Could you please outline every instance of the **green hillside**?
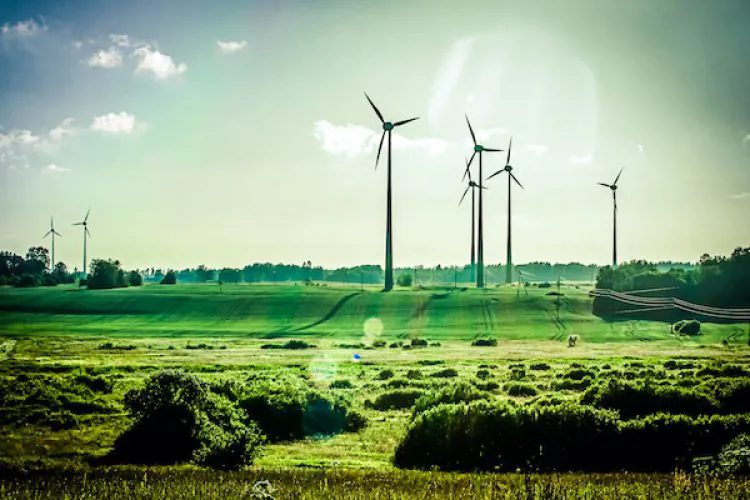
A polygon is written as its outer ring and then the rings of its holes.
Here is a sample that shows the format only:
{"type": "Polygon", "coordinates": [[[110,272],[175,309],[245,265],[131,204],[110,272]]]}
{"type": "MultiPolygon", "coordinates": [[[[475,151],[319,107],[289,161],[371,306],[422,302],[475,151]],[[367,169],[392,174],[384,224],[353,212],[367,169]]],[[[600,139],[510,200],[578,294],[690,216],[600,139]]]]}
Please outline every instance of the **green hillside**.
{"type": "MultiPolygon", "coordinates": [[[[373,289],[326,287],[242,285],[224,286],[221,293],[216,285],[189,285],[153,286],[101,291],[78,290],[74,288],[0,289],[0,333],[8,335],[51,334],[100,334],[110,336],[220,336],[256,338],[326,337],[364,341],[379,337],[386,340],[419,336],[435,341],[464,340],[487,336],[510,340],[561,340],[575,332],[588,342],[605,342],[673,340],[666,324],[641,321],[606,322],[591,314],[591,300],[585,291],[570,287],[565,288],[560,310],[560,323],[556,322],[555,297],[546,295],[549,289],[530,288],[527,294],[514,288],[470,289],[401,290],[386,294],[373,289]]],[[[714,343],[741,332],[735,325],[704,325],[704,335],[695,342],[714,343]]]]}

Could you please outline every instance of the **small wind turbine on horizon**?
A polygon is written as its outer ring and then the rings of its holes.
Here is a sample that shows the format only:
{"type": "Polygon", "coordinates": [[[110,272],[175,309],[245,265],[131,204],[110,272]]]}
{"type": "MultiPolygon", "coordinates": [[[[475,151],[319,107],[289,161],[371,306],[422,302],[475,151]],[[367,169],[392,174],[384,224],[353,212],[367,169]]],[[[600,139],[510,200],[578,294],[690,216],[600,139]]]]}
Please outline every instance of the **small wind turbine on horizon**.
{"type": "Polygon", "coordinates": [[[473,283],[476,278],[476,246],[475,248],[476,237],[475,233],[476,227],[476,220],[475,209],[476,205],[475,200],[475,189],[488,189],[485,187],[481,187],[472,180],[470,171],[468,169],[469,163],[468,159],[465,159],[467,167],[468,180],[469,180],[468,184],[459,202],[459,207],[471,189],[471,202],[472,206],[471,213],[471,239],[470,262],[470,278],[473,283]]]}
{"type": "Polygon", "coordinates": [[[467,115],[465,115],[466,120],[472,139],[474,145],[472,155],[468,162],[463,178],[469,174],[470,166],[475,156],[479,153],[479,181],[478,186],[479,190],[478,209],[478,218],[477,269],[478,271],[476,281],[477,288],[483,288],[485,283],[484,258],[483,220],[483,198],[482,194],[483,190],[482,181],[483,177],[482,172],[482,152],[502,152],[502,149],[487,148],[482,145],[477,143],[476,137],[467,115]]]}
{"type": "Polygon", "coordinates": [[[83,221],[72,224],[74,226],[83,226],[84,231],[83,232],[83,278],[86,279],[86,261],[87,241],[87,237],[91,236],[87,226],[87,220],[90,213],[90,209],[88,209],[85,217],[83,221]]]}
{"type": "Polygon", "coordinates": [[[611,190],[613,198],[613,249],[612,266],[614,269],[617,265],[617,206],[616,193],[618,188],[617,183],[621,175],[624,168],[621,169],[614,181],[611,185],[604,183],[597,183],[600,185],[608,188],[611,190]]]}
{"type": "Polygon", "coordinates": [[[46,238],[47,236],[51,236],[51,251],[50,272],[54,271],[55,262],[55,236],[61,236],[54,228],[53,216],[50,220],[50,227],[49,231],[45,234],[43,238],[46,238]]]}
{"type": "Polygon", "coordinates": [[[387,134],[388,138],[387,150],[388,148],[387,185],[386,229],[385,281],[383,291],[386,292],[392,290],[394,284],[393,275],[392,233],[392,161],[391,148],[392,130],[397,127],[419,119],[416,117],[395,122],[385,121],[382,114],[373,102],[365,92],[366,97],[381,122],[383,131],[379,144],[376,161],[376,169],[378,165],[384,140],[387,134]]]}
{"type": "Polygon", "coordinates": [[[513,168],[510,163],[512,144],[512,136],[509,142],[509,147],[506,160],[506,164],[503,169],[500,170],[489,176],[487,179],[488,180],[504,172],[508,172],[508,191],[507,220],[507,243],[506,266],[506,283],[512,283],[512,269],[513,271],[512,258],[511,231],[511,180],[515,181],[518,186],[524,189],[521,184],[512,172],[513,168]]]}

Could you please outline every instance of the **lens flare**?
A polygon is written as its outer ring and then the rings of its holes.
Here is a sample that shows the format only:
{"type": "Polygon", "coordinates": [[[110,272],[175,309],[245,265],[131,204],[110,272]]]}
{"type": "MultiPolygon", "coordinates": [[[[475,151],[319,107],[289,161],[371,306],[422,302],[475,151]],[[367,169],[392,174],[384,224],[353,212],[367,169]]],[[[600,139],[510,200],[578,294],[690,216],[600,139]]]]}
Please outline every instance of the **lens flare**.
{"type": "Polygon", "coordinates": [[[374,317],[367,319],[364,323],[363,328],[363,332],[366,340],[373,340],[382,334],[384,329],[384,325],[380,319],[374,317]]]}
{"type": "Polygon", "coordinates": [[[327,358],[321,358],[315,359],[310,363],[309,371],[313,380],[317,382],[329,382],[336,376],[337,370],[337,364],[334,360],[327,358]]]}

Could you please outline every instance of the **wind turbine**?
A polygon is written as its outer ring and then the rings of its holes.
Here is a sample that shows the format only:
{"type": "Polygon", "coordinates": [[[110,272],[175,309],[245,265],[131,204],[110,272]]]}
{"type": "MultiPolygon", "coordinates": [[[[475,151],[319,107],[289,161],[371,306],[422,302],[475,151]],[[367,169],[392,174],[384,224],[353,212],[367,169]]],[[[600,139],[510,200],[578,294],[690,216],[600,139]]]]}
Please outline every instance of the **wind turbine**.
{"type": "Polygon", "coordinates": [[[376,169],[378,164],[385,137],[388,136],[388,140],[387,195],[386,220],[385,282],[383,291],[388,291],[392,290],[394,284],[393,275],[392,235],[392,183],[391,168],[392,164],[391,159],[391,133],[394,128],[408,123],[418,119],[418,117],[408,119],[395,122],[385,121],[382,114],[373,102],[365,92],[366,97],[381,122],[383,131],[379,144],[376,161],[376,169]]]}
{"type": "Polygon", "coordinates": [[[44,236],[44,238],[51,235],[51,253],[50,272],[54,271],[55,261],[55,236],[61,236],[54,228],[53,218],[51,216],[50,223],[50,228],[48,232],[44,236]]]}
{"type": "MultiPolygon", "coordinates": [[[[467,172],[469,180],[468,184],[459,202],[459,206],[461,204],[469,191],[471,189],[471,202],[472,206],[471,215],[471,248],[470,261],[471,265],[470,270],[470,278],[472,282],[476,280],[476,260],[475,262],[476,254],[475,243],[476,239],[475,232],[476,226],[475,205],[476,207],[475,198],[475,190],[480,188],[480,186],[472,180],[470,172],[468,169],[469,163],[468,159],[465,159],[467,166],[467,172]]],[[[488,189],[485,187],[481,187],[481,189],[488,189]]]]}
{"type": "Polygon", "coordinates": [[[88,209],[85,217],[83,221],[72,224],[77,227],[78,225],[83,226],[84,231],[83,232],[83,276],[86,280],[86,259],[87,241],[87,237],[91,236],[87,226],[87,220],[90,213],[90,209],[88,209]]]}
{"type": "Polygon", "coordinates": [[[486,179],[488,180],[495,176],[504,172],[508,172],[508,188],[507,229],[507,243],[506,266],[506,283],[512,283],[512,256],[511,233],[511,180],[515,181],[523,190],[524,188],[512,172],[513,168],[510,163],[512,144],[512,136],[509,142],[509,147],[505,167],[491,175],[486,179]]]}
{"type": "Polygon", "coordinates": [[[624,168],[621,169],[614,181],[611,185],[604,183],[598,183],[599,185],[604,186],[610,189],[612,193],[613,199],[613,209],[614,207],[613,216],[613,262],[612,266],[614,269],[617,265],[617,224],[616,226],[617,218],[617,202],[616,197],[617,187],[617,183],[619,179],[624,168]]]}
{"type": "Polygon", "coordinates": [[[477,143],[476,137],[473,130],[467,115],[465,115],[467,124],[474,144],[472,156],[467,164],[467,167],[464,173],[464,179],[469,173],[469,168],[474,158],[478,152],[479,158],[479,178],[478,223],[478,239],[477,264],[478,270],[476,286],[483,289],[485,280],[484,271],[484,251],[483,228],[483,214],[482,177],[482,152],[500,152],[504,150],[499,149],[487,148],[477,143]]]}

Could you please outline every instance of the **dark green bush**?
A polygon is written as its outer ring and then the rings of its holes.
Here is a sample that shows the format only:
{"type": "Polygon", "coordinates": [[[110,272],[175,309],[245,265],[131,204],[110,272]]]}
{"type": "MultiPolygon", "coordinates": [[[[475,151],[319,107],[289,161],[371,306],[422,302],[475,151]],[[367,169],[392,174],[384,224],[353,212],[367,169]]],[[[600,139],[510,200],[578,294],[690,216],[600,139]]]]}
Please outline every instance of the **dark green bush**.
{"type": "Polygon", "coordinates": [[[476,376],[478,378],[482,380],[484,380],[488,378],[492,375],[490,371],[486,369],[481,369],[477,371],[476,376]]]}
{"type": "Polygon", "coordinates": [[[669,360],[664,363],[664,367],[668,370],[674,370],[691,369],[695,368],[695,364],[691,362],[687,361],[673,360],[669,360]]]}
{"type": "Polygon", "coordinates": [[[552,389],[557,390],[565,390],[582,391],[586,389],[592,385],[596,381],[591,377],[585,377],[579,380],[574,380],[569,378],[565,378],[558,380],[552,381],[552,389]]]}
{"type": "Polygon", "coordinates": [[[179,371],[165,370],[149,377],[144,388],[127,391],[124,398],[124,404],[134,422],[132,426],[117,438],[109,459],[115,462],[147,464],[167,464],[191,461],[198,464],[223,469],[231,469],[251,464],[263,439],[262,434],[255,424],[247,419],[234,403],[210,390],[210,386],[194,376],[179,371]]]}
{"type": "Polygon", "coordinates": [[[750,474],[750,434],[741,434],[724,446],[718,456],[719,464],[722,471],[734,475],[746,475],[750,474]]]}
{"type": "Polygon", "coordinates": [[[136,349],[136,345],[122,344],[114,344],[111,342],[105,342],[97,346],[97,349],[102,350],[132,350],[136,349]]]}
{"type": "Polygon", "coordinates": [[[401,410],[413,407],[416,401],[425,394],[424,391],[417,389],[398,389],[379,394],[374,401],[368,401],[367,406],[380,411],[384,411],[397,409],[401,410]]]}
{"type": "Polygon", "coordinates": [[[339,379],[332,381],[329,387],[332,389],[353,389],[354,385],[350,380],[346,379],[339,379]]]}
{"type": "Polygon", "coordinates": [[[387,380],[393,377],[394,377],[395,373],[392,369],[383,369],[377,374],[376,379],[381,380],[387,380]]]}
{"type": "Polygon", "coordinates": [[[552,368],[549,364],[542,362],[538,363],[533,363],[528,367],[532,370],[539,371],[544,371],[549,370],[552,368]]]}
{"type": "Polygon", "coordinates": [[[449,378],[458,377],[458,371],[452,368],[447,368],[442,370],[435,372],[431,374],[431,377],[440,378],[449,378]]]}
{"type": "Polygon", "coordinates": [[[680,320],[673,325],[674,332],[681,335],[694,336],[701,334],[701,323],[696,320],[680,320]]]}
{"type": "Polygon", "coordinates": [[[472,342],[471,345],[477,347],[494,347],[498,345],[498,340],[495,338],[480,338],[482,339],[477,339],[472,342]]]}
{"type": "Polygon", "coordinates": [[[317,348],[317,345],[309,343],[305,341],[301,340],[290,340],[283,344],[273,343],[265,344],[261,345],[261,349],[280,349],[297,350],[317,348]]]}
{"type": "Polygon", "coordinates": [[[309,436],[322,435],[330,435],[346,431],[356,431],[367,425],[364,417],[353,408],[349,399],[340,394],[323,394],[310,388],[298,379],[287,378],[285,379],[260,379],[254,380],[244,386],[238,398],[240,406],[251,420],[255,420],[271,442],[299,439],[309,436]]]}
{"type": "Polygon", "coordinates": [[[36,287],[41,285],[41,276],[33,274],[29,274],[23,273],[14,285],[19,288],[32,287],[36,287]]]}
{"type": "Polygon", "coordinates": [[[428,340],[415,338],[411,340],[410,344],[412,348],[416,347],[427,347],[429,344],[428,340]]]}
{"type": "Polygon", "coordinates": [[[520,381],[525,379],[527,375],[526,372],[525,368],[521,368],[515,367],[510,370],[509,377],[509,379],[515,381],[520,381]]]}
{"type": "Polygon", "coordinates": [[[422,374],[419,370],[415,369],[409,369],[406,374],[406,378],[410,380],[418,380],[423,378],[422,374]]]}
{"type": "Polygon", "coordinates": [[[737,365],[728,365],[717,365],[705,367],[697,371],[696,376],[699,377],[750,377],[750,372],[744,367],[737,365]]]}
{"type": "Polygon", "coordinates": [[[573,380],[581,380],[588,376],[593,377],[597,376],[589,369],[583,368],[572,368],[562,375],[564,377],[573,380]]]}
{"type": "Polygon", "coordinates": [[[538,393],[537,389],[533,386],[525,383],[519,382],[511,382],[505,384],[504,389],[506,393],[510,396],[517,397],[528,397],[537,395],[538,393]]]}
{"type": "Polygon", "coordinates": [[[414,416],[436,406],[443,404],[468,403],[475,400],[492,398],[492,396],[486,392],[478,389],[474,385],[464,382],[452,383],[431,391],[427,392],[415,402],[413,413],[414,416]]]}
{"type": "Polygon", "coordinates": [[[397,447],[393,461],[398,467],[466,471],[513,471],[517,469],[547,471],[670,471],[677,466],[688,467],[693,457],[716,453],[724,443],[750,428],[750,416],[717,416],[693,418],[685,416],[658,415],[623,423],[618,421],[616,413],[570,402],[557,405],[514,405],[507,402],[476,401],[466,405],[440,405],[418,415],[397,447]]]}
{"type": "Polygon", "coordinates": [[[111,393],[113,388],[113,384],[101,376],[92,376],[88,374],[80,374],[74,378],[74,381],[87,387],[93,392],[106,393],[111,393]]]}
{"type": "Polygon", "coordinates": [[[601,408],[617,410],[623,419],[654,414],[661,412],[696,416],[701,415],[718,413],[718,403],[711,397],[694,389],[687,389],[670,385],[664,386],[657,385],[647,382],[628,382],[614,379],[605,384],[593,387],[586,391],[581,398],[581,402],[601,408]]]}
{"type": "Polygon", "coordinates": [[[412,385],[409,380],[402,378],[394,378],[387,381],[383,386],[390,389],[397,389],[407,387],[412,385]]]}

